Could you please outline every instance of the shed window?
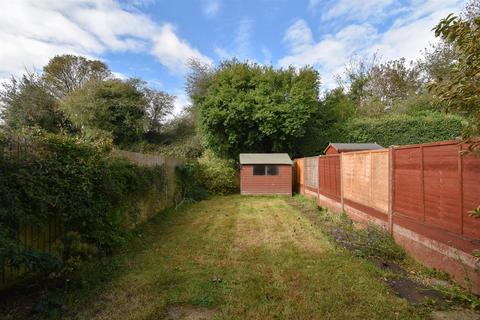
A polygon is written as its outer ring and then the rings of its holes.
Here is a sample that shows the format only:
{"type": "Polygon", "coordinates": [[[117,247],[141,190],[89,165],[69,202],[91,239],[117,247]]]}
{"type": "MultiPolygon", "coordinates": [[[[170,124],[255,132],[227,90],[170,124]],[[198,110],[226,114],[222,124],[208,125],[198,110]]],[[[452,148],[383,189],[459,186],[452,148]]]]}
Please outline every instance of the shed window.
{"type": "Polygon", "coordinates": [[[268,165],[267,168],[267,175],[272,176],[277,176],[278,174],[278,166],[276,165],[268,165]]]}
{"type": "Polygon", "coordinates": [[[253,175],[257,176],[261,176],[265,175],[265,167],[267,166],[263,165],[254,165],[253,168],[253,175]]]}
{"type": "Polygon", "coordinates": [[[262,176],[266,175],[271,176],[278,176],[278,165],[254,165],[253,168],[253,175],[256,176],[262,176]]]}

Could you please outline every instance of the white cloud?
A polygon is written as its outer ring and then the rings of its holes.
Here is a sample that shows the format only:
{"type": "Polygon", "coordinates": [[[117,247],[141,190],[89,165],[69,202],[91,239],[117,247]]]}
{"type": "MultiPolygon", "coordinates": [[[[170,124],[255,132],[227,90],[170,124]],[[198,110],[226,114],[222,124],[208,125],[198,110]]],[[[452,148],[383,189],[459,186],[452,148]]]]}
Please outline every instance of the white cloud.
{"type": "Polygon", "coordinates": [[[300,53],[310,48],[313,43],[313,37],[311,29],[308,27],[307,23],[303,20],[298,20],[288,28],[283,39],[289,48],[293,53],[300,53]]]}
{"type": "Polygon", "coordinates": [[[228,48],[217,46],[214,49],[215,53],[219,56],[220,59],[229,59],[235,57],[241,60],[250,59],[248,60],[253,60],[251,57],[252,45],[253,25],[253,21],[248,18],[242,18],[238,23],[233,37],[232,46],[228,48]]]}
{"type": "Polygon", "coordinates": [[[365,20],[371,17],[379,18],[387,13],[385,11],[389,5],[395,2],[392,0],[364,0],[360,1],[350,0],[341,0],[339,1],[335,1],[333,6],[330,7],[322,16],[322,20],[328,20],[340,17],[343,19],[356,20],[365,20]]]}
{"type": "Polygon", "coordinates": [[[265,46],[263,44],[261,47],[261,51],[263,55],[264,60],[264,64],[270,65],[271,63],[272,65],[272,55],[271,51],[265,46]]]}
{"type": "Polygon", "coordinates": [[[0,78],[5,78],[23,72],[25,67],[30,68],[34,67],[39,68],[46,64],[50,58],[55,55],[67,53],[85,55],[91,57],[98,57],[107,52],[111,51],[150,52],[164,65],[172,72],[182,72],[186,69],[180,65],[185,64],[190,57],[197,58],[203,61],[210,61],[184,40],[179,38],[170,24],[158,24],[145,15],[138,11],[129,11],[113,0],[64,0],[60,1],[50,0],[19,0],[15,1],[5,1],[0,12],[0,42],[2,47],[0,51],[0,78]]]}
{"type": "Polygon", "coordinates": [[[126,80],[130,77],[125,74],[120,72],[117,72],[113,71],[112,74],[114,78],[122,80],[126,80]]]}
{"type": "Polygon", "coordinates": [[[186,64],[190,58],[196,59],[205,64],[211,64],[212,60],[202,54],[197,50],[191,47],[186,41],[179,39],[177,35],[175,34],[173,26],[169,24],[165,24],[159,31],[157,35],[153,38],[154,44],[151,52],[155,57],[173,73],[182,73],[186,72],[188,66],[186,64]]]}
{"type": "MultiPolygon", "coordinates": [[[[284,42],[289,50],[289,53],[278,61],[279,66],[293,65],[298,66],[311,65],[316,67],[322,75],[324,84],[329,89],[335,85],[334,75],[341,73],[345,64],[354,56],[369,58],[376,53],[384,60],[397,59],[403,57],[409,60],[414,60],[422,56],[420,51],[436,40],[431,30],[441,18],[452,12],[459,12],[463,5],[462,0],[429,0],[421,2],[413,0],[409,4],[396,11],[397,15],[389,27],[384,30],[374,24],[358,23],[347,25],[337,32],[323,34],[320,40],[316,41],[309,26],[302,20],[298,20],[285,31],[284,42]]],[[[376,14],[380,14],[392,2],[388,0],[374,1],[369,0],[359,1],[351,1],[341,0],[333,5],[326,13],[324,17],[348,20],[351,14],[356,12],[356,17],[363,19],[376,14]]]]}
{"type": "Polygon", "coordinates": [[[290,54],[279,60],[279,66],[286,67],[292,65],[298,67],[309,65],[317,67],[320,71],[326,86],[330,87],[334,85],[333,75],[341,69],[352,55],[365,48],[375,40],[378,36],[375,29],[371,26],[367,24],[359,25],[350,25],[331,35],[326,35],[323,39],[318,42],[314,42],[312,37],[310,28],[303,21],[297,21],[286,32],[284,39],[290,49],[290,54]],[[308,35],[302,38],[296,33],[308,35]]]}
{"type": "Polygon", "coordinates": [[[320,0],[309,0],[309,6],[308,4],[309,9],[314,9],[320,2],[320,0]]]}
{"type": "Polygon", "coordinates": [[[221,1],[219,0],[204,0],[203,3],[203,13],[204,13],[206,17],[211,18],[215,17],[217,15],[221,8],[221,1]]]}
{"type": "Polygon", "coordinates": [[[189,97],[185,94],[185,91],[181,89],[177,89],[176,91],[175,89],[173,94],[177,97],[176,98],[174,102],[174,108],[172,114],[172,116],[180,115],[185,109],[187,106],[191,105],[191,101],[189,97]]]}

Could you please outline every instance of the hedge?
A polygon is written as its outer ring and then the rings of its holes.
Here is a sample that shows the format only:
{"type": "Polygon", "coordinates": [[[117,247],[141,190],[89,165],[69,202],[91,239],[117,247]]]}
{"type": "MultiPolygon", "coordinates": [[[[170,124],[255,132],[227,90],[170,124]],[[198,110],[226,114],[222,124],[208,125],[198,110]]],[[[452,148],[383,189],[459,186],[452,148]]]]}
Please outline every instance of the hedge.
{"type": "Polygon", "coordinates": [[[128,228],[126,224],[136,212],[135,203],[140,199],[153,187],[162,187],[164,183],[164,172],[162,167],[149,168],[139,167],[123,160],[111,159],[107,150],[101,146],[97,146],[68,137],[40,132],[23,133],[19,141],[18,136],[0,136],[0,176],[0,254],[0,266],[5,265],[23,270],[43,271],[47,274],[72,270],[78,262],[93,255],[108,253],[116,246],[125,241],[128,228]],[[50,228],[52,220],[61,225],[60,235],[49,251],[41,250],[34,245],[27,246],[18,239],[19,230],[27,226],[46,229],[50,228]],[[4,147],[13,143],[16,147],[4,147]]]}
{"type": "Polygon", "coordinates": [[[436,113],[432,113],[427,115],[398,115],[386,116],[378,118],[358,118],[350,121],[343,127],[337,141],[331,142],[343,142],[358,143],[375,142],[385,147],[392,145],[399,145],[425,143],[438,141],[455,139],[461,136],[465,125],[465,120],[459,116],[436,113]]]}

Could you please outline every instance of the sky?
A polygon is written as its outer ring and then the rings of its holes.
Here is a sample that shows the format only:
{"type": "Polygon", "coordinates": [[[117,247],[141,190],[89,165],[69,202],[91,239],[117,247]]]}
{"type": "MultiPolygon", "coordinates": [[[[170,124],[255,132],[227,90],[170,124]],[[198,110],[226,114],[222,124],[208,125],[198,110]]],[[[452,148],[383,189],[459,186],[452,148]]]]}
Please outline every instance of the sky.
{"type": "Polygon", "coordinates": [[[138,77],[147,81],[150,86],[177,96],[175,109],[177,113],[189,102],[184,90],[184,77],[188,71],[187,62],[191,57],[212,66],[222,60],[234,57],[279,67],[311,65],[321,73],[323,89],[334,88],[336,76],[353,57],[370,57],[376,53],[383,61],[403,57],[408,61],[419,58],[423,49],[436,40],[431,30],[439,20],[452,12],[459,13],[466,1],[452,0],[407,0],[403,1],[379,0],[133,0],[0,0],[0,79],[21,75],[26,70],[40,70],[53,56],[61,54],[76,54],[102,60],[107,63],[116,76],[121,78],[138,77]]]}

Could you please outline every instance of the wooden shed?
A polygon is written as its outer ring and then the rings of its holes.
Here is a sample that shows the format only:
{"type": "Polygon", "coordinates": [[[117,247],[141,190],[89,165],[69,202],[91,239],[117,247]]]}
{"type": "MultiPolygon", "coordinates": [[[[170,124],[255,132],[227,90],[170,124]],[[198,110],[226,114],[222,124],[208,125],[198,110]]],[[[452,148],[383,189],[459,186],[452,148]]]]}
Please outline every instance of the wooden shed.
{"type": "Polygon", "coordinates": [[[240,189],[242,195],[267,195],[271,194],[292,195],[292,161],[287,153],[242,153],[240,156],[240,189]]]}
{"type": "Polygon", "coordinates": [[[376,143],[329,143],[329,144],[325,150],[324,149],[324,154],[337,154],[345,152],[361,151],[366,150],[374,150],[383,149],[385,148],[381,146],[376,143]]]}

